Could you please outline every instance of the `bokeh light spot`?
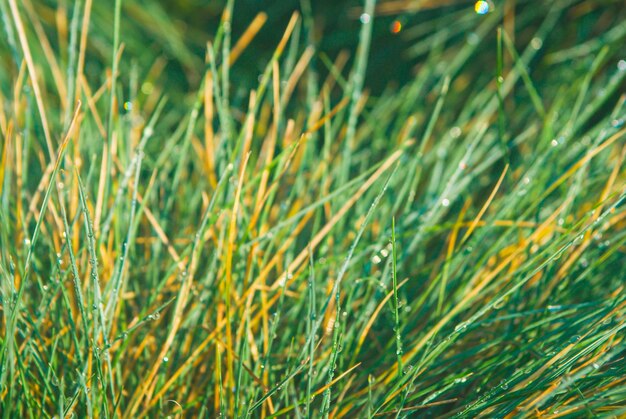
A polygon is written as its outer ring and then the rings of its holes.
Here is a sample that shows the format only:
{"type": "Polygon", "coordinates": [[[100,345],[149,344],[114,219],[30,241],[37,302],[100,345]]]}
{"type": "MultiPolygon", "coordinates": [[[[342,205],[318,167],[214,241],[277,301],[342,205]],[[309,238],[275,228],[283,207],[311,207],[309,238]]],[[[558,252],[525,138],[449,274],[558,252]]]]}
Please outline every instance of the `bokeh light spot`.
{"type": "Polygon", "coordinates": [[[398,20],[394,20],[391,25],[390,28],[391,33],[396,34],[398,34],[402,29],[402,25],[400,21],[398,20]]]}
{"type": "Polygon", "coordinates": [[[474,8],[474,9],[477,14],[484,15],[488,13],[490,9],[490,6],[488,1],[480,0],[475,3],[474,8]]]}

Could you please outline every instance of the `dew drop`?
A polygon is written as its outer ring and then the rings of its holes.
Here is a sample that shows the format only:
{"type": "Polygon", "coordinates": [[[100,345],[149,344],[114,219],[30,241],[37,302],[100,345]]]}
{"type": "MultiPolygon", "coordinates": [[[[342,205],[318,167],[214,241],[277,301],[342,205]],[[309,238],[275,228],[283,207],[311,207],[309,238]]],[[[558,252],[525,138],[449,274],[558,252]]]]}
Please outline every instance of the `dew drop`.
{"type": "Polygon", "coordinates": [[[457,126],[455,126],[451,128],[449,133],[452,138],[457,138],[461,136],[462,132],[461,128],[457,126]]]}
{"type": "Polygon", "coordinates": [[[442,206],[447,207],[450,205],[450,200],[446,198],[443,198],[441,202],[442,206]]]}
{"type": "Polygon", "coordinates": [[[543,45],[543,41],[542,39],[538,37],[534,37],[531,41],[531,47],[536,50],[539,50],[543,45]]]}
{"type": "Polygon", "coordinates": [[[624,124],[624,118],[619,118],[621,119],[614,119],[611,123],[612,127],[617,128],[621,128],[624,124]]]}
{"type": "Polygon", "coordinates": [[[493,308],[497,310],[501,309],[505,304],[505,299],[503,298],[499,298],[498,301],[497,299],[493,305],[493,308]]]}
{"type": "Polygon", "coordinates": [[[368,13],[364,13],[362,14],[361,14],[359,19],[362,24],[366,24],[370,23],[371,19],[371,17],[368,13]]]}
{"type": "Polygon", "coordinates": [[[461,322],[455,327],[454,331],[456,332],[460,332],[466,329],[467,327],[467,322],[461,322]]]}
{"type": "Polygon", "coordinates": [[[626,60],[622,60],[624,59],[620,60],[619,59],[617,66],[619,71],[626,71],[626,60]]]}
{"type": "Polygon", "coordinates": [[[480,37],[475,33],[473,32],[468,34],[466,40],[468,44],[472,45],[476,45],[479,43],[480,39],[480,37]]]}

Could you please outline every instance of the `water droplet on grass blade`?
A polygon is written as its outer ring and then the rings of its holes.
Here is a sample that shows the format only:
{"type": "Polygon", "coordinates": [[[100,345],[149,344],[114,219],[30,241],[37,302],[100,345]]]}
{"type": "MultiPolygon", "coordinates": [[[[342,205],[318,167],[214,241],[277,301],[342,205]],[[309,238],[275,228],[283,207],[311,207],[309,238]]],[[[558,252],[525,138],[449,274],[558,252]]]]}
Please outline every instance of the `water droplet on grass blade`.
{"type": "Polygon", "coordinates": [[[461,136],[462,132],[461,128],[457,126],[450,128],[450,136],[453,138],[457,138],[461,136]]]}
{"type": "Polygon", "coordinates": [[[471,45],[476,45],[480,42],[480,38],[476,33],[472,32],[468,34],[466,38],[466,42],[471,45]]]}

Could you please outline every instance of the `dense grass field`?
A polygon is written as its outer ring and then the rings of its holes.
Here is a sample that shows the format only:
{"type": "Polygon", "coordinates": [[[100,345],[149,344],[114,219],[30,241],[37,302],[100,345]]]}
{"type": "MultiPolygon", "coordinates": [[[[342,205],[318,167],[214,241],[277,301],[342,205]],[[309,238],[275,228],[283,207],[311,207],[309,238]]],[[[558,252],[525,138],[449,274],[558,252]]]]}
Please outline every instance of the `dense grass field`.
{"type": "Polygon", "coordinates": [[[0,0],[0,311],[0,414],[4,417],[508,417],[619,417],[626,414],[626,9],[622,0],[417,0],[313,1],[0,0]]]}

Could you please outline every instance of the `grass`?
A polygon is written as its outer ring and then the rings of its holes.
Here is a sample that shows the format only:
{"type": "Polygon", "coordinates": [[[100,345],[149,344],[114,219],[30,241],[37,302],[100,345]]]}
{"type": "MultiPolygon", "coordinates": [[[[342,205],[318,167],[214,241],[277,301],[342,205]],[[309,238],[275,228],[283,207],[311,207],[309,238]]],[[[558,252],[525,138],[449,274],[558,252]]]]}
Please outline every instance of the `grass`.
{"type": "Polygon", "coordinates": [[[617,417],[626,414],[626,292],[626,127],[625,11],[618,0],[491,2],[489,14],[475,14],[472,1],[426,2],[367,0],[360,4],[276,3],[249,17],[244,1],[202,7],[190,2],[0,0],[4,32],[0,42],[0,276],[1,280],[0,411],[3,417],[134,417],[138,416],[265,417],[475,417],[617,417]],[[333,26],[324,27],[325,15],[338,14],[352,26],[350,49],[334,48],[333,26]],[[206,14],[209,26],[200,24],[199,11],[206,14]]]}

